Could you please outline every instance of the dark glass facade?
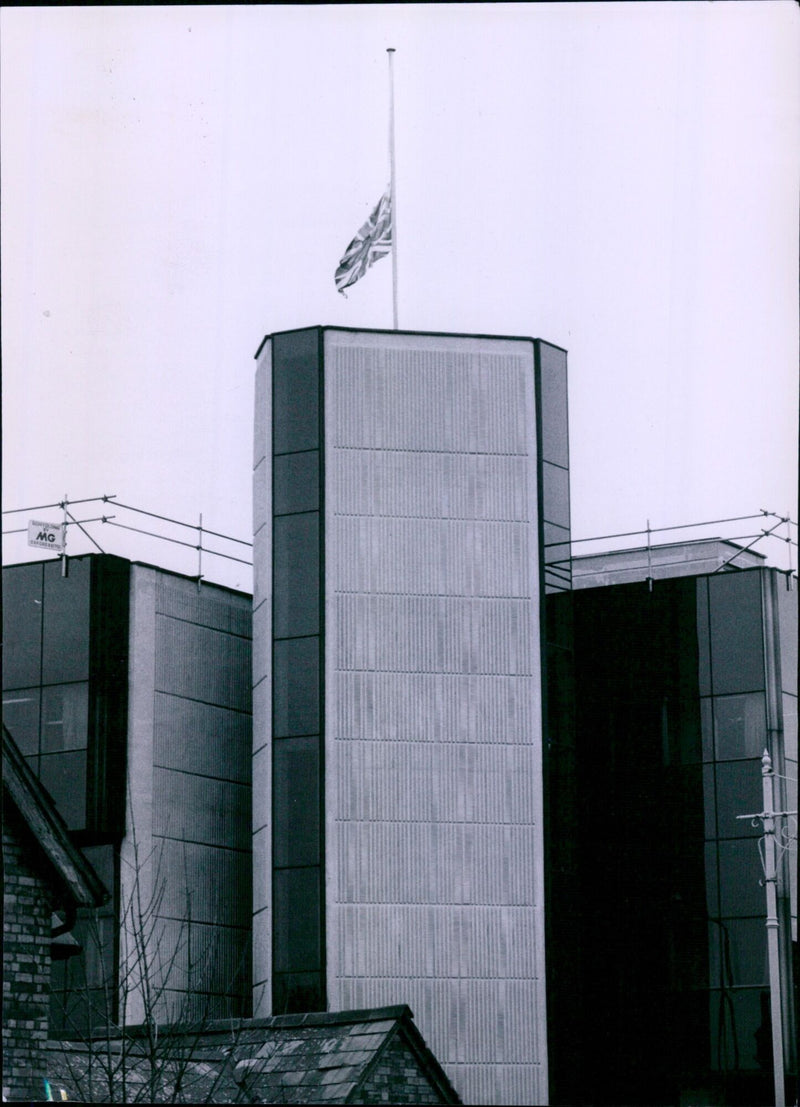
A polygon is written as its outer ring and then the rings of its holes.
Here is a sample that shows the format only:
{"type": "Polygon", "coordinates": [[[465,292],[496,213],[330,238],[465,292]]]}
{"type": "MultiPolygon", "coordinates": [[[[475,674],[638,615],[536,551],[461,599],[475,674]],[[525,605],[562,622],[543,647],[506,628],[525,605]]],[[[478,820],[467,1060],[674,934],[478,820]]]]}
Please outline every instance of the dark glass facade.
{"type": "Polygon", "coordinates": [[[109,1018],[116,1017],[116,991],[102,986],[116,979],[114,960],[120,841],[124,833],[129,641],[129,562],[109,555],[70,558],[66,577],[58,560],[5,568],[3,576],[3,715],[5,723],[51,796],[74,838],[82,847],[112,896],[107,906],[96,912],[81,912],[71,934],[84,949],[81,958],[54,962],[51,981],[51,1030],[70,1029],[87,1021],[87,1004],[101,1011],[109,1001],[109,1018]]]}
{"type": "MultiPolygon", "coordinates": [[[[761,753],[768,748],[781,778],[796,777],[796,743],[789,712],[775,713],[777,669],[782,653],[770,645],[771,610],[781,605],[769,592],[786,588],[776,573],[757,569],[721,574],[586,589],[547,601],[574,620],[575,668],[575,815],[579,886],[580,978],[574,1009],[580,1088],[575,1103],[770,1103],[773,1092],[764,892],[758,846],[759,828],[737,816],[762,811],[761,753]]],[[[778,888],[785,992],[792,994],[789,866],[778,888]]],[[[789,1087],[796,1072],[792,1003],[788,999],[784,1016],[789,1087]]]]}
{"type": "Polygon", "coordinates": [[[322,332],[316,328],[275,335],[272,350],[273,428],[272,550],[273,598],[272,764],[273,778],[272,814],[273,960],[273,1011],[278,1014],[326,1009],[324,962],[324,904],[322,857],[323,687],[321,677],[324,635],[322,596],[323,550],[321,541],[323,504],[322,397],[322,332]]]}
{"type": "Polygon", "coordinates": [[[70,559],[68,575],[63,577],[59,560],[9,567],[4,572],[4,625],[3,720],[53,798],[68,826],[84,844],[121,835],[124,829],[124,792],[127,713],[129,564],[121,559],[106,555],[70,559]]]}

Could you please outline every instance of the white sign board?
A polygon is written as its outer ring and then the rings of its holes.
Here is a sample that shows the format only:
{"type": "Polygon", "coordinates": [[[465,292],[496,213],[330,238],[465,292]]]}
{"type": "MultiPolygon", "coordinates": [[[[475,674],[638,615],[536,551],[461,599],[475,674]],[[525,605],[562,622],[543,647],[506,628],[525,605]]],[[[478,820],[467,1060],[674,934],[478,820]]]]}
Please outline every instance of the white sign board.
{"type": "Polygon", "coordinates": [[[51,550],[63,553],[65,546],[64,524],[56,524],[40,521],[28,521],[28,545],[51,550]]]}

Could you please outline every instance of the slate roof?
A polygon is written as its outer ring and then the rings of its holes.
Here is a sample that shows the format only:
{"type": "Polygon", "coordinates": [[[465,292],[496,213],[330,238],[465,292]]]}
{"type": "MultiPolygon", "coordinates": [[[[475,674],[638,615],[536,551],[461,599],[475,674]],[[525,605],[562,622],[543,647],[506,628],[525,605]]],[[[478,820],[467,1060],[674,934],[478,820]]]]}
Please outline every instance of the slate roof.
{"type": "MultiPolygon", "coordinates": [[[[129,1101],[154,1102],[275,1103],[348,1103],[356,1099],[390,1043],[400,1038],[444,1103],[461,1103],[457,1093],[415,1026],[411,1009],[405,1005],[358,1011],[281,1016],[265,1019],[216,1021],[194,1031],[177,1028],[159,1030],[158,1065],[150,1066],[141,1027],[127,1030],[125,1075],[129,1101]]],[[[98,1037],[94,1042],[50,1042],[49,1080],[66,1089],[70,1097],[101,1103],[111,1098],[107,1073],[114,1069],[113,1089],[122,1084],[122,1040],[110,1043],[98,1037]]]]}

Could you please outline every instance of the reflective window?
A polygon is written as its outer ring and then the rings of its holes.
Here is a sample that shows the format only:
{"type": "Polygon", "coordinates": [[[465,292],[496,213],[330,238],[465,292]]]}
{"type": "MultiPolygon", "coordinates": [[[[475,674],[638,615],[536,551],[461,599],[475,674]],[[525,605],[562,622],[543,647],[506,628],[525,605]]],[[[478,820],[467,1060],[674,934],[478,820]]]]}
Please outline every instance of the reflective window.
{"type": "Polygon", "coordinates": [[[702,735],[702,758],[705,763],[714,760],[713,710],[713,700],[709,697],[704,697],[700,702],[701,725],[702,735]]]}
{"type": "Polygon", "coordinates": [[[759,813],[763,806],[761,760],[753,760],[716,763],[717,827],[719,838],[759,837],[761,833],[760,823],[754,828],[750,819],[738,819],[739,815],[759,813]]]}
{"type": "Polygon", "coordinates": [[[760,882],[763,877],[757,842],[752,838],[718,842],[720,894],[720,914],[724,917],[749,917],[765,913],[766,907],[765,892],[760,882]]]}
{"type": "Polygon", "coordinates": [[[763,689],[764,683],[761,601],[761,573],[757,571],[726,572],[709,577],[711,661],[714,695],[763,689]]]}
{"type": "Polygon", "coordinates": [[[564,528],[545,521],[543,527],[543,533],[545,545],[544,554],[544,560],[546,564],[551,565],[557,563],[562,567],[565,574],[569,577],[571,572],[571,565],[570,532],[564,528]]]}
{"type": "Polygon", "coordinates": [[[708,842],[705,847],[705,877],[707,910],[708,914],[712,919],[719,916],[719,892],[717,848],[715,842],[708,842]]]}
{"type": "Polygon", "coordinates": [[[737,987],[766,985],[768,981],[767,946],[765,924],[765,918],[731,919],[710,926],[710,978],[712,986],[737,987]]]}
{"type": "Polygon", "coordinates": [[[273,636],[277,638],[311,635],[319,633],[320,598],[319,575],[319,518],[317,512],[278,517],[274,520],[273,539],[274,558],[273,563],[273,595],[274,613],[273,636]]]}
{"type": "Polygon", "coordinates": [[[89,675],[90,592],[91,560],[87,558],[70,560],[69,575],[62,578],[60,563],[51,562],[45,563],[44,582],[42,662],[42,682],[47,684],[87,680],[89,675]]]}
{"type": "Polygon", "coordinates": [[[771,1039],[768,991],[746,988],[739,990],[729,991],[715,990],[710,993],[711,1066],[713,1070],[729,1073],[736,1069],[751,1070],[771,1070],[771,1039]]]}
{"type": "Polygon", "coordinates": [[[794,590],[787,590],[785,581],[779,578],[776,583],[781,656],[780,660],[782,689],[797,696],[798,686],[798,593],[794,590]]]}
{"type": "Polygon", "coordinates": [[[86,748],[88,743],[88,682],[50,686],[42,689],[41,748],[43,753],[52,753],[60,751],[82,749],[86,748]]]}
{"type": "Polygon", "coordinates": [[[542,468],[543,490],[543,519],[565,528],[570,528],[570,501],[569,470],[544,461],[542,468]]]}
{"type": "Polygon", "coordinates": [[[296,332],[275,335],[272,340],[273,424],[273,449],[275,454],[318,448],[318,427],[320,370],[319,333],[316,328],[296,332]]]}
{"type": "Polygon", "coordinates": [[[716,735],[716,756],[718,760],[761,757],[767,743],[765,711],[765,702],[763,693],[749,693],[751,694],[718,697],[714,698],[714,712],[716,735]]]}
{"type": "Polygon", "coordinates": [[[39,749],[39,721],[40,687],[24,688],[3,693],[3,722],[8,729],[21,752],[26,755],[37,754],[39,749]]]}
{"type": "Polygon", "coordinates": [[[275,866],[315,865],[319,863],[320,811],[319,737],[283,738],[273,744],[273,805],[274,815],[273,862],[275,866]]]}
{"type": "Polygon", "coordinates": [[[696,617],[698,652],[698,678],[700,695],[709,695],[711,690],[710,643],[708,603],[708,583],[706,578],[699,578],[697,582],[696,617]]]}
{"type": "Polygon", "coordinates": [[[714,764],[703,764],[703,773],[704,810],[705,836],[706,840],[712,840],[716,838],[716,804],[714,774],[714,764]]]}
{"type": "Polygon", "coordinates": [[[86,828],[86,751],[44,755],[40,757],[40,768],[39,775],[42,783],[52,797],[59,812],[70,830],[80,830],[86,828]]]}
{"type": "Polygon", "coordinates": [[[3,688],[24,687],[39,683],[41,678],[41,640],[43,569],[41,563],[7,568],[3,572],[3,688]]]}
{"type": "Polygon", "coordinates": [[[544,342],[539,342],[541,374],[541,392],[542,458],[565,467],[569,466],[568,431],[567,366],[567,353],[544,342]]]}
{"type": "Polygon", "coordinates": [[[316,510],[319,506],[319,455],[317,451],[288,454],[275,457],[273,464],[273,513],[277,515],[316,510]]]}
{"type": "Polygon", "coordinates": [[[274,871],[274,972],[305,972],[321,969],[320,926],[320,871],[318,867],[298,869],[279,869],[274,871]]]}
{"type": "Polygon", "coordinates": [[[273,694],[273,734],[277,737],[305,734],[318,734],[320,726],[319,719],[320,696],[319,679],[319,660],[320,642],[318,637],[279,640],[274,643],[273,694]]]}

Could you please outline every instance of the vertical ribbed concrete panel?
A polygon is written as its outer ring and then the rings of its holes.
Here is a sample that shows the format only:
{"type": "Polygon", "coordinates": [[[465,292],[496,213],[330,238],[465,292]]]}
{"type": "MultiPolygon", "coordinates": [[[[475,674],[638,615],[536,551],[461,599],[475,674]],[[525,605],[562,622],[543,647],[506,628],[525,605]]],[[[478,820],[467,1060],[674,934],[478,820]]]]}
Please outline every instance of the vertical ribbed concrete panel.
{"type": "Polygon", "coordinates": [[[408,1002],[426,1039],[467,1103],[544,1103],[547,1098],[543,926],[543,871],[537,471],[534,344],[530,341],[328,331],[324,333],[324,609],[325,891],[328,1005],[334,1010],[408,1002]]]}
{"type": "MultiPolygon", "coordinates": [[[[122,926],[121,959],[141,938],[149,938],[154,952],[147,965],[152,985],[165,988],[159,1017],[176,1020],[250,1013],[251,765],[251,608],[249,596],[134,564],[131,571],[129,732],[128,737],[129,799],[123,855],[121,899],[124,911],[140,899],[149,913],[145,931],[132,924],[129,909],[122,926]]],[[[128,995],[127,1021],[141,1021],[145,1012],[137,990],[128,995]]]]}

